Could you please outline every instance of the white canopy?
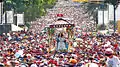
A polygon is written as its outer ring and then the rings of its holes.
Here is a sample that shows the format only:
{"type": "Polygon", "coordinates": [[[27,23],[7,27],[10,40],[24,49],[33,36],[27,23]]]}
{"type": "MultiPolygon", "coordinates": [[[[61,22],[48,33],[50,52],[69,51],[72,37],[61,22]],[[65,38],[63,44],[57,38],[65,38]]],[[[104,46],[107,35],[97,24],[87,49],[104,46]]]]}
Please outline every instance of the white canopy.
{"type": "Polygon", "coordinates": [[[68,22],[61,20],[57,21],[52,24],[68,24],[68,22]]]}

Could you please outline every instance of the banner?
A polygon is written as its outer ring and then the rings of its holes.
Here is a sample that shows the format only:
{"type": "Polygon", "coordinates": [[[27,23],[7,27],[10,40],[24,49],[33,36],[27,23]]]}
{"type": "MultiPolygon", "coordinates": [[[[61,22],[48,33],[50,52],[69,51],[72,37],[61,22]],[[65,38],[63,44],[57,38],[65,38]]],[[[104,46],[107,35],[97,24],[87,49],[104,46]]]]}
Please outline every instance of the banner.
{"type": "Polygon", "coordinates": [[[74,27],[76,25],[72,24],[58,24],[54,25],[50,25],[50,28],[58,28],[69,27],[74,27]]]}
{"type": "Polygon", "coordinates": [[[17,25],[24,25],[24,14],[17,14],[17,25]]]}
{"type": "Polygon", "coordinates": [[[103,23],[103,12],[102,11],[98,11],[98,25],[104,24],[103,23]]]}
{"type": "Polygon", "coordinates": [[[104,20],[103,18],[103,11],[98,11],[98,25],[99,25],[103,24],[103,19],[104,21],[104,24],[106,24],[109,22],[108,17],[108,11],[104,11],[104,20]]]}
{"type": "Polygon", "coordinates": [[[108,8],[109,13],[108,11],[109,14],[109,20],[112,21],[114,20],[114,9],[113,5],[109,5],[108,8]]]}
{"type": "Polygon", "coordinates": [[[118,34],[119,32],[120,34],[120,19],[117,23],[118,34]]]}
{"type": "Polygon", "coordinates": [[[116,10],[116,21],[118,21],[119,20],[120,22],[120,8],[120,4],[119,4],[116,10]]]}
{"type": "Polygon", "coordinates": [[[13,11],[6,11],[7,19],[7,23],[13,23],[13,11]]]}

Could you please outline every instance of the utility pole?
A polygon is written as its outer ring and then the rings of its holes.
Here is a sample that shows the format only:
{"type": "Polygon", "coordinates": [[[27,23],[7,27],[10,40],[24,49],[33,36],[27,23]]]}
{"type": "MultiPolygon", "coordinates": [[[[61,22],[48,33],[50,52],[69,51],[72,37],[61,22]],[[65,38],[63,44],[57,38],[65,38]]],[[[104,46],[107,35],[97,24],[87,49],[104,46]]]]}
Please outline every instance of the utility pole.
{"type": "Polygon", "coordinates": [[[103,30],[105,30],[105,26],[104,19],[104,7],[105,3],[103,2],[102,8],[103,12],[103,30]]]}
{"type": "Polygon", "coordinates": [[[116,31],[116,12],[115,9],[116,11],[116,6],[114,5],[113,4],[114,10],[114,34],[116,31]]]}
{"type": "Polygon", "coordinates": [[[2,20],[3,8],[3,0],[0,0],[0,24],[2,24],[2,20]]]}

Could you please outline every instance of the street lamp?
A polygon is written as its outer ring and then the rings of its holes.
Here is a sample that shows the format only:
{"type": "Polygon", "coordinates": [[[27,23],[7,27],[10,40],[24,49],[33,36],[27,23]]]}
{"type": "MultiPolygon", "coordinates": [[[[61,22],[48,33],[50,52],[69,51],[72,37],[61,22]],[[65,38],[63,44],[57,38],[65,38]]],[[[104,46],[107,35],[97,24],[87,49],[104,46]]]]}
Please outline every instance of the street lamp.
{"type": "Polygon", "coordinates": [[[96,25],[95,23],[96,27],[96,33],[98,28],[98,26],[97,28],[98,20],[98,12],[99,8],[96,8],[96,25]]]}

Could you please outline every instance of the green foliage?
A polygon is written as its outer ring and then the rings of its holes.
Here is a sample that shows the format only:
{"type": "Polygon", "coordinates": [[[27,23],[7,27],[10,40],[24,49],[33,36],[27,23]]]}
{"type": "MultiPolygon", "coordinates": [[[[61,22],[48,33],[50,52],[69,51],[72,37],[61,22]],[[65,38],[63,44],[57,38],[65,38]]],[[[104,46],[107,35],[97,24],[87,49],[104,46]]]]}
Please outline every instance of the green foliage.
{"type": "Polygon", "coordinates": [[[105,0],[105,3],[111,4],[112,5],[116,7],[114,8],[117,8],[120,2],[120,0],[105,0]]]}
{"type": "Polygon", "coordinates": [[[24,24],[29,28],[30,28],[30,24],[31,23],[27,22],[24,24]]]}
{"type": "Polygon", "coordinates": [[[55,29],[53,28],[48,28],[48,33],[49,35],[53,35],[55,31],[55,29]]]}
{"type": "Polygon", "coordinates": [[[35,18],[40,18],[42,16],[46,14],[46,8],[53,8],[51,7],[55,4],[56,0],[4,0],[4,12],[8,10],[12,10],[12,8],[15,12],[16,13],[24,13],[25,15],[25,21],[31,21],[37,19],[35,18]]]}

